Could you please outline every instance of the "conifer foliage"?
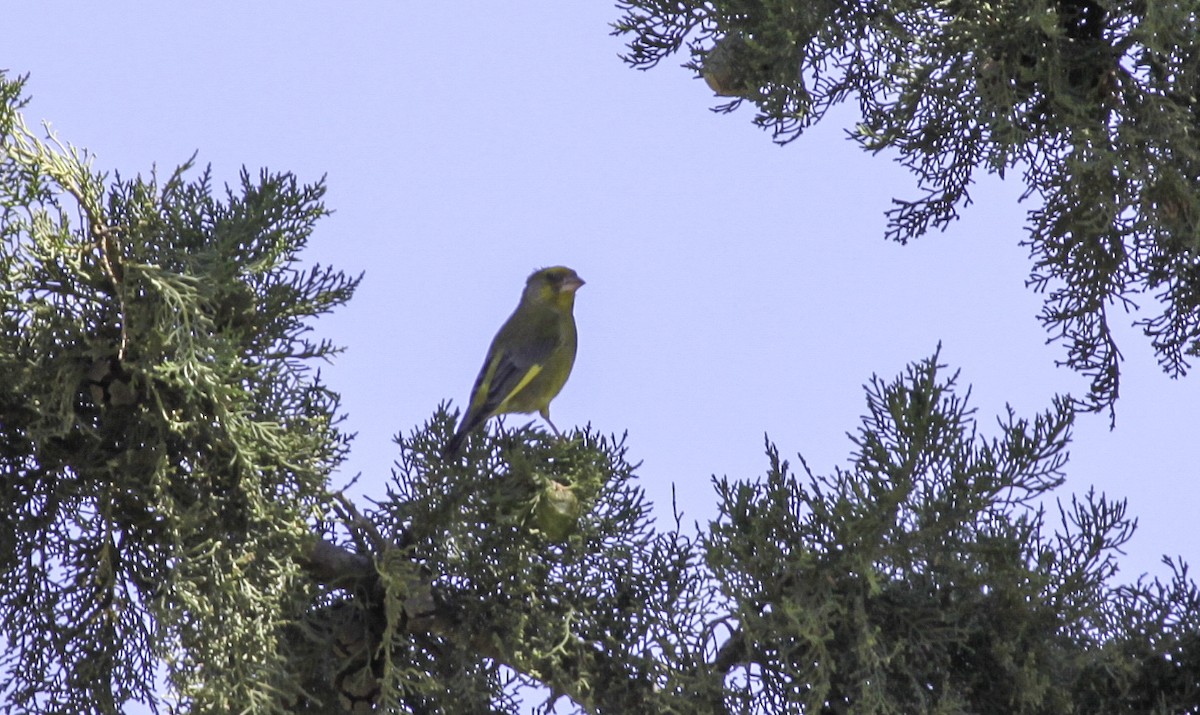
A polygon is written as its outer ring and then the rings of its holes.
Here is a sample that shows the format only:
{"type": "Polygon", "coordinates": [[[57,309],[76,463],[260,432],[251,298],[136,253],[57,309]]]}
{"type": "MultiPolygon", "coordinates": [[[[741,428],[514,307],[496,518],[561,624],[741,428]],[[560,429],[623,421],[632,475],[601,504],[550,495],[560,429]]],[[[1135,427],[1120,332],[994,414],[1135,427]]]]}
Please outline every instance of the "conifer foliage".
{"type": "Polygon", "coordinates": [[[1141,304],[1145,312],[1132,323],[1146,334],[1165,372],[1181,377],[1200,350],[1200,47],[1200,12],[1195,3],[1134,0],[1018,0],[1007,2],[900,0],[885,3],[830,0],[621,0],[616,32],[629,38],[628,64],[645,70],[680,52],[716,93],[732,100],[715,109],[730,112],[745,102],[755,105],[755,123],[771,131],[777,142],[789,143],[843,101],[857,105],[860,117],[848,134],[868,151],[889,154],[912,172],[917,182],[916,198],[896,199],[888,217],[887,237],[902,243],[950,224],[971,201],[970,188],[978,173],[1021,174],[1030,208],[1024,240],[1033,261],[1027,284],[1046,295],[1040,319],[1050,335],[1067,349],[1063,362],[1091,379],[1091,392],[1077,399],[1077,407],[1111,412],[1120,392],[1119,350],[1112,325],[1141,304]]]}
{"type": "MultiPolygon", "coordinates": [[[[322,187],[264,171],[220,192],[187,165],[165,177],[109,178],[93,170],[87,154],[30,131],[21,118],[21,82],[0,77],[0,607],[0,713],[111,714],[135,709],[189,713],[517,713],[542,697],[559,712],[676,714],[775,713],[1180,713],[1200,710],[1200,594],[1180,561],[1167,582],[1115,583],[1116,557],[1135,527],[1122,502],[1097,493],[1059,500],[1074,410],[1065,398],[1031,419],[1008,412],[985,438],[953,374],[932,355],[891,380],[872,378],[848,463],[827,476],[795,471],[768,439],[764,476],[713,479],[719,514],[710,525],[655,521],[625,440],[582,429],[559,438],[529,427],[496,426],[469,439],[460,458],[443,456],[457,416],[442,406],[427,423],[397,438],[397,463],[385,493],[362,509],[329,484],[348,447],[336,399],[313,368],[337,349],[311,336],[312,319],[348,301],[358,282],[331,268],[303,266],[298,255],[322,215],[322,187]]],[[[698,475],[671,475],[694,486],[698,475]]]]}
{"type": "Polygon", "coordinates": [[[110,179],[92,170],[87,154],[30,132],[19,113],[21,81],[3,80],[0,110],[0,268],[0,513],[1,624],[9,641],[0,658],[0,700],[12,712],[113,712],[130,698],[152,702],[164,676],[180,701],[203,711],[234,712],[253,703],[267,713],[287,690],[278,638],[284,625],[306,606],[307,583],[295,559],[324,508],[326,475],[343,456],[347,439],[337,429],[337,400],[312,371],[312,361],[333,354],[332,345],[309,338],[307,321],[350,298],[355,282],[328,268],[300,268],[295,260],[323,209],[321,186],[302,186],[291,175],[242,175],[240,185],[218,196],[205,172],[190,180],[188,165],[164,178],[110,179]]]}

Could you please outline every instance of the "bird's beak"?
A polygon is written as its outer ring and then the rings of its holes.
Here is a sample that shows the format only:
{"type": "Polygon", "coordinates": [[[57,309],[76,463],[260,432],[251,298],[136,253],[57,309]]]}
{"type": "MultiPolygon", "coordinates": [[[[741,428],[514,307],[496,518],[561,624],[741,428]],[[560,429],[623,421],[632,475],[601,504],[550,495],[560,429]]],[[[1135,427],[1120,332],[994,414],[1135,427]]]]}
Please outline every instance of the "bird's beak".
{"type": "Polygon", "coordinates": [[[585,284],[585,281],[576,275],[565,279],[560,289],[561,292],[573,292],[577,290],[585,284]]]}

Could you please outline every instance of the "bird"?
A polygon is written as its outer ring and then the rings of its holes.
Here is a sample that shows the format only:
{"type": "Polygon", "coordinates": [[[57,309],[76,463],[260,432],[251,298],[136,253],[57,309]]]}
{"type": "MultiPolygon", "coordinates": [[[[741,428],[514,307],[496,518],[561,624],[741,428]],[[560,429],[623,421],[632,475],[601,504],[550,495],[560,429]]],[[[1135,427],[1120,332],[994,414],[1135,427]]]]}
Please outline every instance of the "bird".
{"type": "Polygon", "coordinates": [[[575,271],[562,265],[536,270],[529,276],[517,307],[494,337],[471,393],[468,406],[457,429],[444,448],[444,456],[455,456],[469,434],[493,416],[508,413],[539,413],[556,435],[561,436],[550,418],[549,405],[565,385],[573,367],[577,346],[577,334],[573,311],[576,291],[585,284],[575,271]]]}

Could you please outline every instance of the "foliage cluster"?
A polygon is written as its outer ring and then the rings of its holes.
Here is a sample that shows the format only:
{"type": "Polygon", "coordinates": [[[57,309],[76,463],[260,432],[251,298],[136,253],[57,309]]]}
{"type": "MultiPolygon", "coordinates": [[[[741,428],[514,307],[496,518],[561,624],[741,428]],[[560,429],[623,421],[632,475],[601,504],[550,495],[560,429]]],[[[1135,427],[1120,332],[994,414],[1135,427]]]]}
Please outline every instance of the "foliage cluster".
{"type": "Polygon", "coordinates": [[[653,529],[623,443],[582,431],[564,442],[526,428],[473,438],[465,463],[444,463],[439,453],[454,424],[444,412],[403,439],[393,488],[372,520],[402,555],[393,574],[385,567],[388,651],[393,712],[455,711],[447,698],[476,712],[519,712],[513,699],[524,685],[541,684],[588,712],[707,713],[1177,713],[1200,707],[1200,688],[1191,665],[1200,657],[1197,588],[1180,564],[1169,583],[1114,584],[1118,553],[1135,529],[1123,503],[1093,493],[1059,504],[1052,493],[1062,482],[1074,412],[1067,399],[1029,420],[1007,412],[994,439],[981,437],[973,412],[934,355],[890,382],[873,378],[850,464],[828,476],[796,475],[768,441],[769,471],[760,479],[715,479],[721,516],[692,539],[679,521],[667,531],[653,529]],[[570,485],[584,508],[569,538],[554,540],[533,526],[532,505],[547,479],[570,485]],[[411,629],[409,569],[415,561],[433,585],[436,628],[411,629]]]}
{"type": "Polygon", "coordinates": [[[333,347],[308,338],[308,320],[347,300],[356,283],[329,269],[297,267],[296,256],[324,211],[321,186],[301,186],[289,175],[242,176],[240,186],[216,197],[207,172],[189,182],[182,167],[165,180],[108,178],[93,171],[85,153],[34,136],[19,115],[21,81],[0,78],[0,357],[0,567],[5,585],[0,598],[0,625],[9,640],[0,657],[0,699],[7,711],[112,712],[130,698],[153,703],[165,677],[180,700],[202,711],[229,712],[250,703],[269,712],[287,668],[275,644],[283,624],[304,604],[307,587],[295,559],[325,507],[325,478],[346,452],[346,437],[338,431],[337,399],[310,369],[312,360],[332,355],[333,347]]]}
{"type": "Polygon", "coordinates": [[[1033,262],[1028,284],[1047,295],[1040,319],[1053,338],[1066,346],[1064,363],[1090,378],[1092,390],[1076,404],[1094,410],[1111,410],[1119,394],[1119,352],[1110,320],[1113,312],[1135,310],[1140,296],[1152,297],[1147,309],[1160,311],[1134,321],[1148,337],[1165,372],[1183,376],[1200,347],[1200,11],[1194,3],[1133,0],[1019,0],[1004,3],[912,0],[883,3],[830,0],[623,0],[616,32],[631,36],[627,63],[645,69],[687,48],[690,68],[702,73],[718,93],[736,98],[717,109],[730,112],[745,100],[757,106],[756,123],[771,130],[779,142],[790,142],[842,101],[856,101],[862,120],[849,134],[869,152],[889,151],[916,176],[920,197],[896,202],[889,214],[888,236],[902,243],[949,224],[971,200],[969,189],[978,171],[1003,175],[1016,168],[1038,205],[1029,211],[1027,245],[1033,262]]]}

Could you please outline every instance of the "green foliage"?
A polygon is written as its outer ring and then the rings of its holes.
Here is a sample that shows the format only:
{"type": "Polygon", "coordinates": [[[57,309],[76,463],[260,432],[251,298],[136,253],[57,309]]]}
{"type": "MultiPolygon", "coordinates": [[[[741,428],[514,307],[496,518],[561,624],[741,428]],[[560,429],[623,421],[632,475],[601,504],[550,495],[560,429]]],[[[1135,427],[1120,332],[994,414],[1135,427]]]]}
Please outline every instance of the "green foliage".
{"type": "Polygon", "coordinates": [[[1081,667],[1073,689],[1077,712],[1108,714],[1139,713],[1193,713],[1200,710],[1200,591],[1188,575],[1187,566],[1175,560],[1163,558],[1173,575],[1168,582],[1139,580],[1135,585],[1116,589],[1105,609],[1106,618],[1099,633],[1103,635],[1102,642],[1081,667]]]}
{"type": "MultiPolygon", "coordinates": [[[[683,601],[697,596],[698,579],[690,570],[696,555],[685,538],[655,534],[642,490],[633,484],[635,465],[628,464],[623,440],[605,439],[586,430],[560,439],[526,428],[471,438],[465,451],[466,462],[443,461],[442,448],[454,428],[454,417],[441,410],[423,429],[397,441],[401,449],[394,485],[374,522],[382,523],[401,563],[415,563],[432,576],[440,610],[452,613],[454,637],[432,642],[408,631],[405,623],[391,619],[388,642],[388,697],[419,712],[423,706],[456,713],[465,701],[481,712],[487,703],[503,712],[517,712],[512,688],[539,682],[587,707],[612,712],[657,712],[655,686],[664,683],[671,663],[657,657],[669,649],[682,653],[694,638],[677,639],[682,629],[673,620],[693,621],[701,613],[683,601]],[[569,490],[580,503],[580,516],[568,536],[544,532],[538,513],[549,481],[569,490]],[[461,660],[472,665],[447,671],[443,663],[461,660]],[[505,672],[522,674],[516,681],[507,680],[505,672]]],[[[391,611],[396,612],[409,592],[400,571],[387,568],[382,569],[391,611]]]]}
{"type": "Polygon", "coordinates": [[[1154,295],[1162,312],[1137,320],[1169,375],[1182,375],[1200,348],[1200,17],[1194,3],[1149,3],[1132,0],[1022,0],[1006,3],[906,0],[884,4],[789,0],[719,0],[715,2],[624,0],[616,32],[632,35],[627,62],[644,69],[687,47],[694,68],[724,95],[739,97],[719,110],[731,111],[747,98],[757,106],[756,123],[772,130],[777,141],[790,142],[842,100],[857,101],[862,121],[851,134],[867,151],[893,150],[917,178],[921,197],[898,201],[889,215],[888,237],[903,242],[949,224],[970,201],[969,188],[979,170],[1004,176],[1011,168],[1022,171],[1028,192],[1042,203],[1029,213],[1030,286],[1048,293],[1040,320],[1067,349],[1065,363],[1091,378],[1092,391],[1077,403],[1089,409],[1111,409],[1119,394],[1119,354],[1108,316],[1113,306],[1130,309],[1139,295],[1154,295]]]}
{"type": "Polygon", "coordinates": [[[0,563],[7,586],[0,593],[0,623],[9,643],[0,659],[0,702],[6,712],[116,713],[130,699],[154,704],[164,674],[176,698],[196,712],[228,712],[251,703],[257,712],[279,711],[290,686],[283,657],[275,646],[282,625],[306,601],[307,589],[294,558],[310,535],[312,519],[325,512],[325,477],[344,455],[347,438],[338,431],[337,399],[310,369],[311,361],[333,355],[333,347],[307,338],[308,320],[348,300],[356,282],[326,268],[299,269],[294,264],[317,219],[324,215],[321,186],[300,186],[290,175],[241,176],[240,186],[216,198],[207,172],[190,181],[186,164],[160,183],[159,178],[108,181],[82,152],[32,135],[18,113],[21,82],[0,79],[4,102],[0,107],[0,269],[0,523],[0,563]]]}
{"type": "Polygon", "coordinates": [[[829,476],[796,475],[768,442],[769,472],[759,481],[716,480],[720,517],[693,541],[675,530],[653,530],[622,444],[580,432],[561,442],[528,428],[471,439],[463,462],[442,460],[441,451],[455,420],[443,411],[401,443],[396,483],[374,518],[394,546],[381,559],[387,617],[384,691],[394,712],[456,712],[465,702],[475,711],[514,712],[517,687],[538,682],[587,712],[704,713],[1181,713],[1200,706],[1200,684],[1190,666],[1200,654],[1197,588],[1180,566],[1170,584],[1115,586],[1116,556],[1134,532],[1124,504],[1090,492],[1056,506],[1057,523],[1051,524],[1044,507],[1061,484],[1074,412],[1067,399],[1029,420],[1006,413],[994,438],[979,436],[973,412],[934,355],[893,381],[872,380],[851,464],[829,476]],[[565,541],[539,531],[536,506],[548,479],[572,490],[581,504],[580,522],[565,541]],[[419,604],[425,583],[433,594],[419,604]]]}
{"type": "MultiPolygon", "coordinates": [[[[368,520],[325,484],[348,446],[338,427],[337,399],[310,369],[335,349],[308,336],[309,320],[348,300],[357,282],[327,268],[299,269],[296,257],[323,211],[321,186],[300,186],[290,175],[247,176],[217,199],[207,174],[121,181],[92,172],[87,155],[31,134],[20,119],[20,81],[0,81],[0,492],[0,631],[0,712],[116,713],[132,700],[194,713],[518,712],[524,686],[541,685],[582,711],[601,713],[1179,713],[1200,711],[1200,594],[1183,564],[1171,561],[1172,579],[1115,586],[1116,554],[1134,530],[1123,503],[1093,493],[1058,504],[1053,531],[1045,508],[1062,481],[1073,411],[1066,399],[1031,420],[1005,414],[995,438],[980,437],[972,410],[933,356],[890,383],[873,378],[850,464],[828,476],[796,475],[768,441],[768,472],[759,480],[715,480],[721,516],[694,536],[655,526],[624,442],[583,429],[560,440],[528,427],[472,434],[459,459],[442,455],[456,418],[444,410],[402,439],[392,485],[368,520]],[[357,549],[314,537],[333,513],[357,549]]],[[[760,49],[749,40],[728,51],[732,68],[760,49]]],[[[728,74],[715,83],[748,94],[751,86],[728,74]]]]}
{"type": "Polygon", "coordinates": [[[769,443],[770,471],[758,482],[717,481],[722,516],[703,540],[709,565],[733,611],[738,667],[729,671],[728,711],[760,713],[957,713],[1184,712],[1200,706],[1200,684],[1185,665],[1197,656],[1196,588],[1182,572],[1169,590],[1113,588],[1114,555],[1133,533],[1123,505],[1091,494],[1062,508],[1058,532],[1047,535],[1042,502],[1061,482],[1072,412],[1065,400],[1031,421],[1008,416],[1000,422],[1001,437],[982,440],[966,402],[953,394],[954,378],[942,379],[935,357],[909,368],[903,377],[887,384],[875,378],[868,388],[868,413],[853,441],[857,449],[851,466],[830,476],[797,479],[769,443]],[[1137,658],[1114,656],[1135,651],[1137,658]]]}

